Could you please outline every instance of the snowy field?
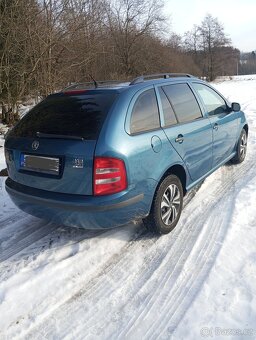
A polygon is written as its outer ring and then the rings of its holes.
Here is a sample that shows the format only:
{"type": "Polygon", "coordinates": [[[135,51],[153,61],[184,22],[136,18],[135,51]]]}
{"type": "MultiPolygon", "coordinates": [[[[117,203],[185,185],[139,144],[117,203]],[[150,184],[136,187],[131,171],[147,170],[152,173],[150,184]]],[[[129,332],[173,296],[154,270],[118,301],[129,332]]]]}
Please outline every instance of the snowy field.
{"type": "Polygon", "coordinates": [[[256,339],[256,333],[256,127],[256,77],[249,76],[217,81],[214,86],[231,100],[240,102],[250,124],[249,148],[245,162],[238,166],[228,165],[222,167],[207,179],[185,207],[179,224],[171,234],[160,237],[153,236],[140,225],[132,225],[104,232],[82,231],[48,223],[21,212],[11,203],[4,189],[5,178],[0,178],[0,339],[172,339],[199,339],[205,337],[223,339],[256,339]]]}

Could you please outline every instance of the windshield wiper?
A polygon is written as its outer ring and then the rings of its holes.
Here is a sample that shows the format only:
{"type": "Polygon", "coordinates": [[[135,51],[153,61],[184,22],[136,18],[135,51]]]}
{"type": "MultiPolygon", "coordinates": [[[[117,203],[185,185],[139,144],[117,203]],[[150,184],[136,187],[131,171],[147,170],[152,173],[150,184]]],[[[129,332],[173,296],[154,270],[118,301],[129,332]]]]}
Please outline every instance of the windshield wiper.
{"type": "Polygon", "coordinates": [[[36,132],[36,136],[40,138],[47,138],[51,139],[49,138],[58,139],[65,139],[80,140],[84,140],[84,138],[80,136],[65,135],[57,134],[50,134],[38,132],[36,132]]]}

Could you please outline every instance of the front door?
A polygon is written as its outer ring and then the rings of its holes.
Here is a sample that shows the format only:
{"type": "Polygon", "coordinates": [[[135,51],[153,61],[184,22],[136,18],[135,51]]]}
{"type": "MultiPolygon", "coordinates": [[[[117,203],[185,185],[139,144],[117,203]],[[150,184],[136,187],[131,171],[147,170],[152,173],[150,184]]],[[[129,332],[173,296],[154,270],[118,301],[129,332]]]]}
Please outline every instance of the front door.
{"type": "Polygon", "coordinates": [[[201,83],[193,83],[193,87],[196,91],[201,99],[204,105],[208,115],[210,121],[212,126],[213,144],[213,167],[217,166],[224,161],[231,155],[234,150],[237,141],[238,127],[237,113],[232,111],[231,113],[229,108],[226,102],[218,93],[208,86],[201,83]]]}

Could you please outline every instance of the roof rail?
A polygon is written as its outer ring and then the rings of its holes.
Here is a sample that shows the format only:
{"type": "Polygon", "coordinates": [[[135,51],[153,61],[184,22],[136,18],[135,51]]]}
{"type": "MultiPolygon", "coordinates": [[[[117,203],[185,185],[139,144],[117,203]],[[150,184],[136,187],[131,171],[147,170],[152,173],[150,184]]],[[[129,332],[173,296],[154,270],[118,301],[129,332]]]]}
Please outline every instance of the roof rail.
{"type": "Polygon", "coordinates": [[[134,85],[143,82],[147,79],[155,79],[162,78],[166,79],[174,77],[184,77],[193,78],[194,76],[189,74],[183,73],[161,73],[159,74],[143,75],[136,78],[131,81],[129,85],[134,85]]]}
{"type": "MultiPolygon", "coordinates": [[[[63,89],[63,91],[76,90],[82,89],[85,88],[98,88],[95,86],[95,82],[91,81],[92,82],[87,82],[71,84],[71,85],[63,89]]],[[[108,83],[110,87],[112,84],[127,83],[127,81],[117,80],[109,80],[105,81],[97,81],[97,86],[100,87],[106,86],[108,83]]]]}

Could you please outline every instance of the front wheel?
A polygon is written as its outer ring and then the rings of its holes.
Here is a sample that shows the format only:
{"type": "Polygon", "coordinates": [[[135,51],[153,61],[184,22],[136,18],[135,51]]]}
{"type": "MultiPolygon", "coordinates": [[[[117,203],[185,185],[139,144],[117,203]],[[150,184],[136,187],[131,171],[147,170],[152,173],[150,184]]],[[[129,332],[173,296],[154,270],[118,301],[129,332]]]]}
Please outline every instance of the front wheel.
{"type": "Polygon", "coordinates": [[[166,234],[170,232],[174,229],[178,222],[181,214],[183,202],[183,190],[182,185],[178,177],[174,175],[168,175],[162,182],[158,188],[155,194],[149,216],[144,219],[143,221],[146,227],[150,230],[159,234],[166,234]]]}
{"type": "Polygon", "coordinates": [[[233,164],[238,164],[243,162],[245,158],[247,149],[247,134],[245,130],[246,129],[242,129],[238,142],[237,147],[236,153],[235,157],[231,160],[233,164]]]}

